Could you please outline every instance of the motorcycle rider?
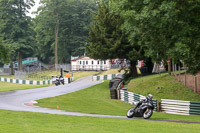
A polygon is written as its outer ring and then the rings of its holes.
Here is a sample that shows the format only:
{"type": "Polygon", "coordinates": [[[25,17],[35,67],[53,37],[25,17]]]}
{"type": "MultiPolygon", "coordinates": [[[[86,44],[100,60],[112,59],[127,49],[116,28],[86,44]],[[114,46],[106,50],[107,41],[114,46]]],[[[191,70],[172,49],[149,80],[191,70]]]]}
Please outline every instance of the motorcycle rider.
{"type": "MultiPolygon", "coordinates": [[[[135,107],[137,109],[142,103],[151,102],[152,102],[153,95],[152,94],[148,94],[146,98],[147,99],[144,99],[137,103],[135,107]]],[[[141,111],[140,110],[140,112],[141,112],[141,111]]]]}

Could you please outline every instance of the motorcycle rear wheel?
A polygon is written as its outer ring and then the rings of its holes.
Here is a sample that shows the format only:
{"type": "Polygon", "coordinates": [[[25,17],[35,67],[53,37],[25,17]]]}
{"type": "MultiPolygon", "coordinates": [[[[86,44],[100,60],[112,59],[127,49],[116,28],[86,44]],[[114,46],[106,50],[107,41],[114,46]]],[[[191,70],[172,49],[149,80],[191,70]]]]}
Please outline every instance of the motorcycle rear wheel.
{"type": "Polygon", "coordinates": [[[132,118],[134,116],[135,108],[135,107],[131,108],[130,108],[127,113],[127,118],[132,118]]]}
{"type": "Polygon", "coordinates": [[[152,116],[153,112],[153,110],[148,108],[147,108],[143,115],[143,116],[144,119],[148,119],[152,116]]]}

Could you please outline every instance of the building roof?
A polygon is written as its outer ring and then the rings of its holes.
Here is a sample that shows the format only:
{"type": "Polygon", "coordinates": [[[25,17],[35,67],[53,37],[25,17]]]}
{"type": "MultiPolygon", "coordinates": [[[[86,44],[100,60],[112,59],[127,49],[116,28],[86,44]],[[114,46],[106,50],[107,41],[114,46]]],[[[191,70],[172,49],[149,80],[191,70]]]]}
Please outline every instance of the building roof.
{"type": "Polygon", "coordinates": [[[80,57],[71,57],[71,61],[82,60],[95,60],[91,58],[86,56],[82,56],[80,57]]]}

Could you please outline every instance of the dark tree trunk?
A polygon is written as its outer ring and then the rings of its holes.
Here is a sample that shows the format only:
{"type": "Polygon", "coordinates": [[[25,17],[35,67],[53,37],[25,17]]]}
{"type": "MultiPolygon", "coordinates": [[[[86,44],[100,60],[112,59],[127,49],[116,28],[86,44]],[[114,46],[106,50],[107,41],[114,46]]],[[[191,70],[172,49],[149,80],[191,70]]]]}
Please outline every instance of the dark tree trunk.
{"type": "Polygon", "coordinates": [[[22,56],[20,52],[18,52],[18,71],[22,71],[22,56]]]}
{"type": "Polygon", "coordinates": [[[59,16],[58,11],[58,0],[56,0],[56,19],[55,32],[55,64],[58,64],[58,40],[59,26],[59,21],[58,14],[59,16]]]}
{"type": "Polygon", "coordinates": [[[13,75],[14,75],[13,66],[12,58],[10,56],[10,74],[13,75]]]}
{"type": "Polygon", "coordinates": [[[168,74],[171,75],[171,61],[169,61],[168,64],[168,74]]]}
{"type": "Polygon", "coordinates": [[[151,58],[147,58],[149,59],[146,59],[146,64],[148,71],[149,75],[150,73],[151,75],[153,68],[154,65],[151,58]]]}
{"type": "Polygon", "coordinates": [[[137,65],[137,61],[131,61],[130,64],[130,76],[133,77],[137,77],[138,75],[136,65],[137,65]]]}

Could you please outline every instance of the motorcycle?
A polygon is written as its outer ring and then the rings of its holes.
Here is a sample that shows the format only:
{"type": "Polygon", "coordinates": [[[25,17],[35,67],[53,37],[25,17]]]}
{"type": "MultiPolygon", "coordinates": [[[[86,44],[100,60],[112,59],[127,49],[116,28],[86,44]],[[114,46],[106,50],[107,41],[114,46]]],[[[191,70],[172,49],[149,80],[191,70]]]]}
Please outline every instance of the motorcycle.
{"type": "Polygon", "coordinates": [[[148,119],[152,116],[154,108],[153,101],[152,103],[152,99],[153,95],[151,98],[148,98],[148,97],[145,99],[136,104],[136,106],[129,109],[127,113],[127,117],[130,118],[134,117],[132,116],[139,117],[143,117],[144,119],[148,119]]]}
{"type": "Polygon", "coordinates": [[[53,82],[56,86],[57,86],[61,84],[61,82],[64,86],[64,79],[61,75],[60,77],[56,76],[55,77],[54,76],[52,80],[53,82]]]}

